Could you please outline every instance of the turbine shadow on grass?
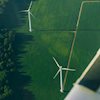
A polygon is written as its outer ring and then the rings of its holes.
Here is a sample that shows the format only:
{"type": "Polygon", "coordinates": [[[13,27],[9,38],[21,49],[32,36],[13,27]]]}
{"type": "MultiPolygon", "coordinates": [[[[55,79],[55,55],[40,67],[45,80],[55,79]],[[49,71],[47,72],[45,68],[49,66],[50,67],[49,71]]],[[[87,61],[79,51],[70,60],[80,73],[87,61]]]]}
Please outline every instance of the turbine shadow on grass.
{"type": "Polygon", "coordinates": [[[13,92],[12,90],[12,96],[8,98],[10,99],[7,100],[35,100],[35,98],[34,94],[31,93],[31,91],[29,91],[26,89],[23,88],[28,85],[30,82],[31,84],[31,77],[27,75],[26,74],[25,72],[21,71],[21,68],[23,68],[23,66],[21,62],[19,61],[23,54],[27,52],[23,50],[24,46],[27,44],[32,40],[32,36],[30,35],[26,35],[22,33],[23,34],[19,33],[16,33],[15,38],[15,40],[13,44],[14,52],[12,58],[13,58],[14,66],[14,72],[13,70],[10,74],[9,72],[9,78],[10,84],[9,82],[11,89],[12,87],[13,92]]]}

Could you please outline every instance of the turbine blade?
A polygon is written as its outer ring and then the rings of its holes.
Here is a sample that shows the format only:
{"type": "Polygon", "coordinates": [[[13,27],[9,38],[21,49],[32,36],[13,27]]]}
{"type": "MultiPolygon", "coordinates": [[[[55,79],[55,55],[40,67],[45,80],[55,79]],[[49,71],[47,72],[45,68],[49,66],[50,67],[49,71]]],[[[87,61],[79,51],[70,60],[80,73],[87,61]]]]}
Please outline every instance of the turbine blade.
{"type": "Polygon", "coordinates": [[[28,15],[29,25],[29,31],[32,32],[31,21],[30,11],[29,13],[28,11],[28,15]]]}
{"type": "Polygon", "coordinates": [[[32,1],[31,1],[28,9],[30,10],[32,6],[32,1]]]}
{"type": "Polygon", "coordinates": [[[53,58],[53,59],[58,67],[60,68],[60,66],[54,57],[53,58]]]}
{"type": "Polygon", "coordinates": [[[37,18],[31,13],[30,11],[31,16],[35,18],[37,18]]]}
{"type": "Polygon", "coordinates": [[[63,82],[62,75],[62,70],[60,70],[60,89],[61,87],[60,91],[63,92],[63,83],[62,80],[63,82]]]}
{"type": "Polygon", "coordinates": [[[23,11],[19,11],[22,12],[28,12],[28,10],[21,10],[23,11]]]}
{"type": "Polygon", "coordinates": [[[53,78],[54,80],[58,74],[59,74],[60,70],[59,69],[53,78]]]}
{"type": "Polygon", "coordinates": [[[63,70],[72,71],[77,71],[75,69],[63,68],[61,69],[63,70]]]}

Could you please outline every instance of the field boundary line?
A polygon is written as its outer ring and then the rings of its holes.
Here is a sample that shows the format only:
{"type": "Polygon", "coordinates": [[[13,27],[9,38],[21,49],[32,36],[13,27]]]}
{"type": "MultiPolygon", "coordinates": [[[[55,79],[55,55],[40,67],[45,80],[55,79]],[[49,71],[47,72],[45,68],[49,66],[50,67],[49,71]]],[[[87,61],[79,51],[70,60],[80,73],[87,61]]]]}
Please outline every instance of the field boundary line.
{"type": "Polygon", "coordinates": [[[74,33],[76,31],[74,30],[35,30],[38,31],[43,32],[41,31],[46,32],[56,32],[54,31],[61,32],[69,32],[74,33]]]}
{"type": "MultiPolygon", "coordinates": [[[[91,0],[87,1],[82,1],[79,11],[78,17],[76,25],[76,30],[74,32],[74,37],[72,42],[72,46],[71,47],[68,61],[67,68],[71,67],[70,66],[71,59],[73,51],[74,46],[76,39],[77,31],[78,29],[81,16],[84,4],[89,3],[98,3],[96,2],[100,3],[100,0],[95,0],[97,1],[91,0]]],[[[67,83],[66,80],[67,82],[68,71],[66,71],[64,78],[63,86],[63,90],[64,88],[67,83]]]]}

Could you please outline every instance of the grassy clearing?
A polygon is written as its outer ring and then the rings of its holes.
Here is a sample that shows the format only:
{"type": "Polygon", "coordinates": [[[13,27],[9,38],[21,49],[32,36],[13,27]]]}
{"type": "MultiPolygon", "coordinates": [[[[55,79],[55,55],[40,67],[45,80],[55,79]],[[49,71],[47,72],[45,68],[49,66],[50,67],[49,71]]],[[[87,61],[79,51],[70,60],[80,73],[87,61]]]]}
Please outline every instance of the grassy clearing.
{"type": "MultiPolygon", "coordinates": [[[[53,81],[53,76],[54,76],[58,69],[53,60],[52,57],[53,55],[59,62],[59,63],[65,67],[67,64],[68,57],[70,48],[71,47],[71,43],[73,38],[73,34],[71,33],[63,32],[59,32],[55,31],[57,32],[34,32],[31,34],[33,38],[32,41],[29,42],[25,44],[23,44],[23,49],[26,53],[21,55],[20,53],[20,61],[23,66],[22,70],[21,71],[26,73],[26,75],[30,76],[32,80],[28,86],[26,88],[34,94],[36,98],[36,100],[44,100],[48,99],[53,100],[57,99],[57,100],[61,99],[66,95],[61,95],[59,91],[60,87],[59,86],[59,77],[58,77],[54,80],[53,81]]],[[[28,33],[27,35],[29,35],[28,33]]]]}
{"type": "MultiPolygon", "coordinates": [[[[38,0],[36,1],[35,1],[32,7],[31,12],[36,16],[36,20],[32,18],[32,26],[34,30],[31,34],[28,31],[28,24],[27,15],[26,17],[21,14],[17,16],[20,17],[24,20],[22,24],[23,26],[17,29],[18,34],[15,35],[19,38],[16,41],[16,51],[17,49],[21,52],[18,52],[17,60],[19,61],[22,67],[19,72],[24,72],[24,74],[30,77],[31,81],[24,88],[29,91],[34,95],[35,99],[36,100],[63,100],[63,99],[72,86],[73,83],[80,75],[90,61],[99,47],[100,41],[100,36],[99,31],[85,31],[87,29],[92,29],[94,25],[96,30],[99,26],[98,17],[96,21],[92,22],[93,19],[98,16],[99,6],[91,7],[86,5],[83,10],[80,22],[79,29],[77,33],[77,36],[73,54],[70,68],[76,68],[77,71],[74,73],[69,72],[66,88],[65,87],[66,93],[62,95],[59,91],[59,77],[58,77],[54,80],[52,79],[58,69],[53,60],[52,57],[53,55],[59,62],[59,63],[65,67],[67,66],[67,63],[70,49],[73,37],[73,33],[70,33],[66,31],[60,31],[63,30],[74,30],[76,25],[78,15],[80,6],[82,0],[59,0],[59,2],[56,1],[58,0],[38,0]],[[93,14],[91,8],[92,9],[95,9],[93,14]],[[92,24],[86,24],[88,23],[86,22],[90,23],[92,24]],[[93,15],[93,17],[89,17],[91,16],[93,15]],[[98,23],[97,25],[96,27],[96,23],[98,23]],[[79,31],[82,29],[83,31],[79,31]],[[49,31],[44,31],[47,30],[49,31]]],[[[24,100],[35,100],[24,94],[23,99],[24,100]]],[[[25,7],[26,8],[29,6],[25,7]]]]}

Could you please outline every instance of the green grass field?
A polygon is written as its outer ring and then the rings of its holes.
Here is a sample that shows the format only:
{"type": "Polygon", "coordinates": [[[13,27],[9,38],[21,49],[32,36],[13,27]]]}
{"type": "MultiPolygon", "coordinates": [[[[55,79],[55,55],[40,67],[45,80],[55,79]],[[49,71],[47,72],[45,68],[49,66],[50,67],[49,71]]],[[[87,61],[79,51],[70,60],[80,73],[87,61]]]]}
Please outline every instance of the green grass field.
{"type": "MultiPolygon", "coordinates": [[[[76,26],[80,5],[83,0],[35,0],[33,4],[31,11],[36,17],[36,19],[32,18],[32,25],[33,31],[32,33],[28,32],[28,24],[27,15],[25,16],[22,14],[16,13],[19,19],[24,21],[20,27],[16,28],[17,31],[15,39],[16,60],[17,60],[19,68],[19,72],[26,76],[27,76],[31,79],[30,80],[27,84],[23,86],[24,90],[21,94],[21,100],[63,100],[66,95],[73,85],[73,84],[76,80],[81,74],[92,58],[100,46],[100,29],[99,31],[100,25],[99,20],[100,16],[98,15],[100,8],[100,3],[96,4],[96,3],[84,5],[82,15],[80,21],[75,44],[70,67],[76,69],[76,72],[70,72],[68,75],[67,83],[65,87],[65,93],[63,94],[60,93],[59,81],[59,77],[58,77],[54,80],[53,81],[53,76],[54,76],[58,69],[52,58],[54,56],[59,62],[62,66],[67,67],[68,59],[72,42],[74,35],[72,32],[67,32],[70,30],[74,31],[76,26]],[[94,17],[96,16],[97,18],[94,17]]],[[[20,100],[18,96],[20,96],[20,92],[14,99],[15,100],[20,100]]],[[[23,81],[22,86],[27,81],[23,81]]],[[[64,75],[66,73],[63,73],[63,77],[64,75]]],[[[14,8],[18,9],[17,7],[14,8]]]]}
{"type": "Polygon", "coordinates": [[[22,71],[25,71],[27,75],[31,77],[32,81],[27,87],[33,94],[35,94],[37,100],[40,100],[42,98],[43,100],[48,99],[49,95],[51,100],[55,99],[55,96],[58,99],[62,99],[64,95],[61,95],[59,91],[60,87],[59,86],[59,77],[57,77],[54,81],[53,78],[58,69],[52,58],[53,56],[58,60],[61,65],[66,66],[67,66],[67,62],[69,53],[69,48],[71,45],[72,37],[73,37],[72,33],[63,32],[59,32],[55,31],[57,32],[34,32],[30,34],[33,36],[33,40],[28,43],[29,44],[24,44],[25,47],[23,49],[27,52],[23,55],[22,55],[20,60],[23,66],[22,71]],[[60,35],[57,35],[58,34],[60,35]]]}
{"type": "MultiPolygon", "coordinates": [[[[71,30],[75,30],[75,26],[76,24],[79,11],[79,10],[82,0],[59,0],[58,2],[55,0],[38,0],[34,1],[31,11],[33,14],[34,15],[36,16],[36,19],[33,18],[32,21],[33,19],[33,25],[32,25],[35,31],[36,30],[64,30],[64,31],[68,30],[66,31],[71,30]]],[[[28,6],[27,7],[28,9],[28,6]]]]}

